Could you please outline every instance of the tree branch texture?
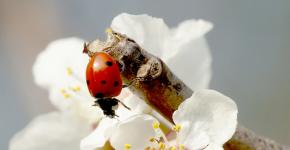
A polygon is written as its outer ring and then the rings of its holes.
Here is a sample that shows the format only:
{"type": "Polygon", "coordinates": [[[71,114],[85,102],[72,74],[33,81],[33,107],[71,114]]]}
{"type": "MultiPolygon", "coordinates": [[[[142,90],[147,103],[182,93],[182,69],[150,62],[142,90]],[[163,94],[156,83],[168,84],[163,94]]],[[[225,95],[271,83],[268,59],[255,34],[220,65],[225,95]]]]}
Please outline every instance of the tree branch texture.
{"type": "MultiPolygon", "coordinates": [[[[174,75],[163,61],[157,57],[150,54],[139,46],[134,40],[129,38],[125,35],[112,31],[110,31],[106,42],[102,42],[97,40],[89,43],[88,48],[91,51],[101,48],[103,49],[114,58],[123,66],[122,78],[125,83],[135,82],[129,87],[132,92],[137,95],[169,121],[173,124],[172,117],[173,113],[183,101],[191,96],[194,91],[192,90],[176,76],[174,75]]],[[[289,148],[279,144],[272,140],[262,137],[247,129],[239,125],[233,137],[223,146],[227,150],[287,150],[289,148]]]]}

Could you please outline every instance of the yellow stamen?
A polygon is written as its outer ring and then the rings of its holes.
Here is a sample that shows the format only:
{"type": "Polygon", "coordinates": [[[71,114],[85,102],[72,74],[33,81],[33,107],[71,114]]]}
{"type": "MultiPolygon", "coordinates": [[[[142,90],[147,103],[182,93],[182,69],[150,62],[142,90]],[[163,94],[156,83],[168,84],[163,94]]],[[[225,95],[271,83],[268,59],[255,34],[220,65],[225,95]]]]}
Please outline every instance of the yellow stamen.
{"type": "Polygon", "coordinates": [[[181,129],[181,125],[177,124],[173,127],[173,129],[175,132],[179,132],[181,129]]]}
{"type": "Polygon", "coordinates": [[[67,99],[71,97],[71,95],[66,93],[63,94],[63,95],[65,99],[67,99]]]}
{"type": "Polygon", "coordinates": [[[60,92],[63,94],[66,93],[65,89],[63,88],[61,90],[60,88],[60,92]]]}
{"type": "Polygon", "coordinates": [[[81,88],[80,86],[74,86],[76,87],[71,87],[70,89],[75,92],[79,92],[81,88]]]}
{"type": "Polygon", "coordinates": [[[159,145],[159,150],[165,150],[166,146],[163,142],[160,142],[159,145]]]}
{"type": "Polygon", "coordinates": [[[182,143],[179,147],[179,150],[185,150],[185,147],[182,143]]]}
{"type": "Polygon", "coordinates": [[[155,148],[153,147],[146,147],[145,150],[155,150],[155,148]]]}
{"type": "Polygon", "coordinates": [[[69,67],[67,67],[67,73],[70,77],[73,73],[73,72],[71,68],[69,67]]]}
{"type": "Polygon", "coordinates": [[[155,121],[152,126],[153,126],[154,129],[159,129],[160,125],[158,121],[155,121]]]}
{"type": "Polygon", "coordinates": [[[61,88],[63,89],[60,89],[61,94],[63,95],[65,99],[67,99],[71,97],[71,95],[67,93],[65,89],[61,88]]]}
{"type": "Polygon", "coordinates": [[[112,32],[113,32],[111,28],[108,28],[104,31],[108,34],[112,34],[112,32]]]}
{"type": "Polygon", "coordinates": [[[173,147],[170,147],[170,150],[177,150],[175,146],[171,146],[173,147]]]}
{"type": "Polygon", "coordinates": [[[126,150],[130,150],[131,148],[131,144],[126,144],[124,145],[125,149],[126,150]]]}
{"type": "Polygon", "coordinates": [[[152,138],[149,139],[150,142],[155,142],[156,140],[156,139],[152,137],[152,138]]]}
{"type": "Polygon", "coordinates": [[[151,147],[146,147],[145,150],[151,150],[151,147]]]}

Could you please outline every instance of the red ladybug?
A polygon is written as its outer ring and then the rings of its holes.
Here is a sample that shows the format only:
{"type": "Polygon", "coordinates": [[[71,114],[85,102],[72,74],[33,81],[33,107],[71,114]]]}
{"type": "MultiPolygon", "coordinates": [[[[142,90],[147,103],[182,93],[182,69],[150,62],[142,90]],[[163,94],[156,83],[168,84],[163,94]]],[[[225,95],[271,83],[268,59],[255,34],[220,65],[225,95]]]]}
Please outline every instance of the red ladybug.
{"type": "Polygon", "coordinates": [[[113,118],[116,116],[115,111],[119,103],[120,103],[128,109],[131,109],[125,105],[119,100],[115,98],[114,97],[118,96],[124,86],[122,84],[120,69],[118,64],[111,56],[104,52],[100,52],[90,53],[87,49],[86,43],[84,46],[84,53],[88,53],[90,57],[91,57],[86,69],[86,79],[88,88],[91,95],[97,99],[95,102],[96,103],[92,106],[99,106],[103,111],[104,115],[109,116],[107,117],[113,118]]]}

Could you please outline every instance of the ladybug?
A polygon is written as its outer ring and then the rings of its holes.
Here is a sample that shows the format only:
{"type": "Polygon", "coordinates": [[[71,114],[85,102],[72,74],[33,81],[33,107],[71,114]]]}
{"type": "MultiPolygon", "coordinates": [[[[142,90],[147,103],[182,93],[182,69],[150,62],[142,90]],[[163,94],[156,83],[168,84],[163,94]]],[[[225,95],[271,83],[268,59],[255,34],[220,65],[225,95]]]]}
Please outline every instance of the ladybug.
{"type": "Polygon", "coordinates": [[[119,100],[115,98],[114,97],[118,96],[121,92],[122,88],[127,87],[126,85],[122,85],[122,82],[120,68],[119,63],[113,59],[110,55],[104,52],[95,52],[93,53],[89,51],[86,44],[84,44],[84,48],[83,52],[88,54],[90,56],[90,60],[87,66],[86,71],[86,78],[87,86],[92,97],[96,98],[95,104],[92,106],[98,106],[102,109],[104,114],[108,117],[113,118],[118,115],[115,114],[115,110],[117,109],[119,103],[123,105],[126,108],[130,110],[130,108],[128,107],[123,103],[119,100]]]}

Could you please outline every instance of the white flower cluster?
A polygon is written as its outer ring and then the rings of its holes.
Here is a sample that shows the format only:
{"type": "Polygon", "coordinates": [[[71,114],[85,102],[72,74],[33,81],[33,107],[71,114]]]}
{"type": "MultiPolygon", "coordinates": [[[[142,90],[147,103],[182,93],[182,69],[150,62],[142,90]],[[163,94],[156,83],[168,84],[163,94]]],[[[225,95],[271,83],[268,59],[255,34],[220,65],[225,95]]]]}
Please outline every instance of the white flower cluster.
{"type": "Polygon", "coordinates": [[[118,98],[131,108],[131,111],[121,107],[115,112],[120,116],[117,120],[104,117],[100,108],[91,106],[94,100],[90,95],[86,86],[85,73],[86,66],[89,60],[88,56],[81,53],[83,47],[84,41],[77,38],[70,38],[62,39],[52,42],[38,57],[33,68],[33,73],[37,84],[45,88],[49,91],[50,100],[59,110],[42,115],[36,118],[25,128],[14,136],[10,143],[10,150],[78,150],[76,149],[87,150],[105,149],[109,145],[115,149],[120,150],[167,149],[178,150],[197,150],[201,149],[214,150],[223,149],[222,145],[229,140],[235,131],[237,123],[237,107],[234,101],[220,93],[216,91],[207,89],[211,76],[211,55],[204,35],[212,28],[212,24],[203,20],[188,20],[183,22],[175,28],[171,29],[166,25],[162,19],[156,18],[146,15],[138,15],[120,14],[112,21],[111,28],[115,31],[122,33],[133,39],[142,47],[146,50],[162,59],[176,75],[182,79],[187,85],[195,91],[193,95],[184,101],[174,113],[173,118],[175,125],[168,124],[147,105],[141,100],[128,90],[123,90],[121,94],[118,98]]]}

